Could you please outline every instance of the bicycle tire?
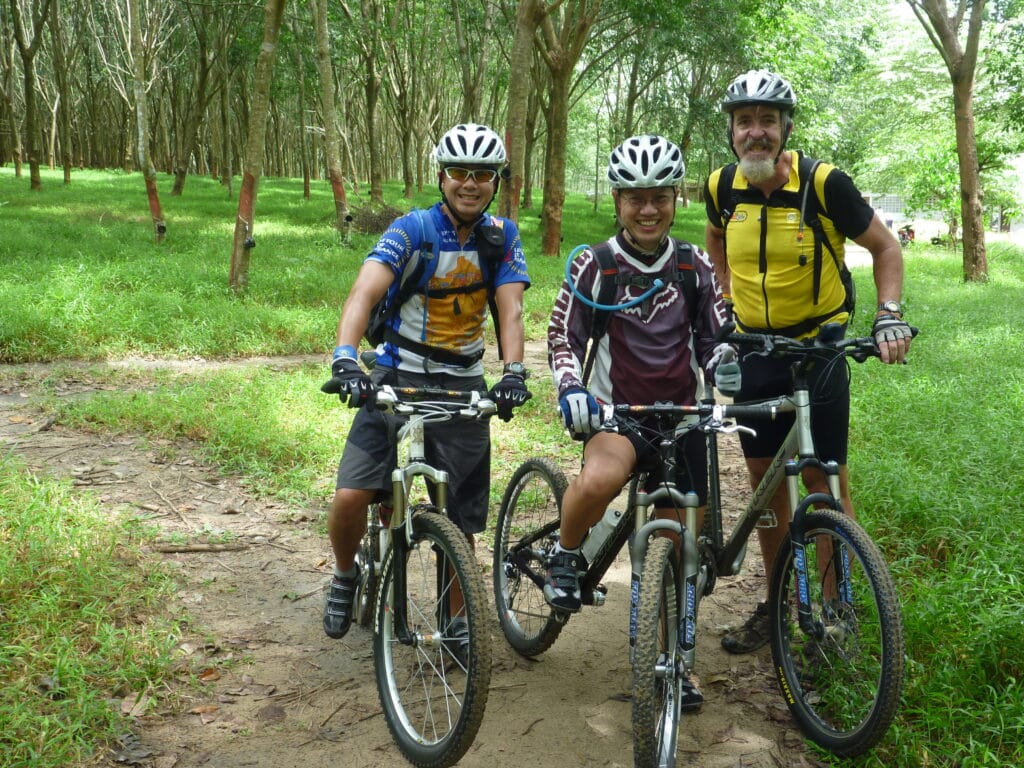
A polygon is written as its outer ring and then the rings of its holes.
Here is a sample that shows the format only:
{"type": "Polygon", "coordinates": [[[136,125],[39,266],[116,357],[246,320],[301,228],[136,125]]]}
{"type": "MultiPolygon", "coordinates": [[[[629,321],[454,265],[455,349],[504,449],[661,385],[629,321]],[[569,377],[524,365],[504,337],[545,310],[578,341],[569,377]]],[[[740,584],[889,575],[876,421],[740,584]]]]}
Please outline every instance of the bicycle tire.
{"type": "MultiPolygon", "coordinates": [[[[379,581],[375,563],[380,562],[379,548],[379,530],[375,530],[375,525],[371,523],[361,541],[357,554],[357,558],[360,564],[360,575],[358,580],[354,602],[356,609],[356,618],[359,625],[368,628],[372,626],[375,613],[379,581]]],[[[377,515],[373,510],[372,515],[377,515]]]]}
{"type": "Polygon", "coordinates": [[[644,561],[640,585],[633,667],[632,722],[634,768],[664,768],[676,766],[676,753],[681,711],[683,673],[679,657],[678,634],[680,577],[673,543],[669,538],[659,537],[651,541],[644,561]]]}
{"type": "Polygon", "coordinates": [[[815,743],[841,757],[861,755],[882,740],[897,713],[904,677],[904,640],[900,608],[895,588],[881,553],[865,531],[852,518],[832,510],[812,512],[805,517],[805,556],[812,613],[822,637],[806,636],[797,623],[795,559],[791,540],[787,537],[776,558],[769,590],[770,637],[775,671],[786,702],[804,733],[815,743]]]}
{"type": "Polygon", "coordinates": [[[493,587],[497,613],[504,636],[513,649],[525,657],[534,657],[546,651],[556,640],[570,614],[557,611],[546,602],[542,590],[515,562],[514,555],[520,554],[528,568],[536,573],[543,573],[547,557],[557,539],[562,499],[567,487],[565,476],[554,464],[544,458],[530,458],[517,468],[505,490],[497,518],[494,548],[493,587]]]}
{"type": "Polygon", "coordinates": [[[478,564],[464,534],[451,521],[428,506],[414,513],[413,528],[415,532],[406,561],[408,625],[417,642],[406,646],[397,639],[394,619],[395,549],[389,551],[382,572],[374,638],[375,675],[385,721],[399,749],[409,762],[421,768],[444,768],[457,762],[472,744],[482,720],[488,696],[492,661],[486,594],[478,564]],[[469,632],[468,665],[464,666],[453,651],[455,640],[447,634],[449,609],[448,601],[455,581],[461,586],[469,632]]]}

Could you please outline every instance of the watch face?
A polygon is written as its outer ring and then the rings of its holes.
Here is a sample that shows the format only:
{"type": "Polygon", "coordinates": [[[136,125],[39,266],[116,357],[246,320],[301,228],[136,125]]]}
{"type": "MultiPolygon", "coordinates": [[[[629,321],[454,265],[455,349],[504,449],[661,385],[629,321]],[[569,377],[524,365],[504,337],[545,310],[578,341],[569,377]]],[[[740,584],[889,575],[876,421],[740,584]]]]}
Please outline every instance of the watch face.
{"type": "Polygon", "coordinates": [[[504,365],[504,372],[525,377],[526,375],[526,370],[524,364],[520,362],[514,362],[504,365]]]}
{"type": "Polygon", "coordinates": [[[894,301],[886,301],[881,304],[880,308],[885,311],[895,313],[901,313],[901,308],[899,303],[894,301]]]}

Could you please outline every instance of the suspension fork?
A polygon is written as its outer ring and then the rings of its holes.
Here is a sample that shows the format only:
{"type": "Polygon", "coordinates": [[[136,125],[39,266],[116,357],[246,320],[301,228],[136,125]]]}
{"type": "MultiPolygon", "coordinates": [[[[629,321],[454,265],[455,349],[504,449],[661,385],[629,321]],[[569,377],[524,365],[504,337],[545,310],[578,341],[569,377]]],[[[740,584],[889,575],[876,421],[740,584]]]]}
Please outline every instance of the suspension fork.
{"type": "MultiPolygon", "coordinates": [[[[798,606],[798,620],[802,631],[807,635],[820,640],[824,633],[822,622],[814,618],[812,611],[806,549],[806,514],[816,506],[842,511],[842,506],[839,500],[839,467],[836,461],[822,462],[814,457],[788,461],[785,468],[787,490],[793,515],[790,525],[790,533],[798,606]],[[804,469],[809,467],[821,470],[826,476],[830,493],[812,493],[799,500],[799,479],[804,469]]],[[[839,552],[833,551],[830,555],[835,572],[836,586],[842,599],[849,600],[849,560],[845,547],[841,547],[839,552]]]]}

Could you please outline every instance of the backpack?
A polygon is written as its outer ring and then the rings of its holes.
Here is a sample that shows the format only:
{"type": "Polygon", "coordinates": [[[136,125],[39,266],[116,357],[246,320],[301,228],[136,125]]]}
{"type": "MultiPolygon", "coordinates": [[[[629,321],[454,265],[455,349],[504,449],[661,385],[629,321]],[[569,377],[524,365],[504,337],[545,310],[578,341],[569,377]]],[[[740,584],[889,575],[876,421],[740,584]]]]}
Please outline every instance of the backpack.
{"type": "MultiPolygon", "coordinates": [[[[679,282],[691,314],[691,322],[696,312],[697,299],[697,286],[692,247],[689,243],[677,240],[675,256],[667,271],[657,275],[621,275],[612,247],[606,241],[591,247],[599,266],[600,280],[595,304],[610,305],[615,299],[618,287],[625,284],[638,285],[645,289],[649,288],[655,279],[660,278],[666,283],[679,282]]],[[[606,333],[613,310],[594,309],[591,325],[589,346],[582,378],[583,386],[586,387],[595,360],[598,343],[606,333]]]]}
{"type": "MultiPolygon", "coordinates": [[[[482,352],[475,355],[464,355],[436,348],[401,336],[390,327],[390,322],[397,314],[404,303],[416,292],[438,297],[459,293],[470,293],[480,289],[481,283],[429,292],[426,285],[436,269],[440,246],[437,231],[429,211],[414,209],[420,224],[420,243],[402,272],[398,289],[389,302],[387,294],[371,308],[364,338],[374,348],[386,341],[440,363],[468,367],[482,358],[482,352]]],[[[494,283],[498,264],[504,255],[503,220],[491,216],[492,224],[479,224],[476,229],[481,265],[488,292],[488,302],[498,341],[498,352],[501,359],[501,349],[499,319],[494,294],[494,283]]]]}
{"type": "MultiPolygon", "coordinates": [[[[856,300],[856,288],[852,275],[844,261],[840,260],[825,233],[818,214],[826,208],[817,191],[816,174],[823,161],[810,159],[801,153],[798,162],[798,189],[800,217],[798,240],[802,240],[805,224],[814,234],[813,279],[812,301],[816,307],[819,298],[823,265],[823,250],[827,250],[832,258],[845,292],[844,304],[839,308],[786,328],[772,329],[773,332],[796,337],[811,331],[838,311],[846,311],[849,316],[848,322],[853,322],[856,300]],[[814,196],[809,193],[812,187],[816,187],[814,196]]],[[[727,236],[728,222],[739,201],[739,193],[732,187],[736,169],[736,162],[721,168],[714,198],[727,236]],[[723,205],[723,200],[730,200],[731,211],[723,205]]],[[[765,331],[769,329],[744,329],[750,331],[765,331]]],[[[823,189],[824,177],[820,182],[823,189]]],[[[831,169],[826,169],[825,176],[831,169]]]]}

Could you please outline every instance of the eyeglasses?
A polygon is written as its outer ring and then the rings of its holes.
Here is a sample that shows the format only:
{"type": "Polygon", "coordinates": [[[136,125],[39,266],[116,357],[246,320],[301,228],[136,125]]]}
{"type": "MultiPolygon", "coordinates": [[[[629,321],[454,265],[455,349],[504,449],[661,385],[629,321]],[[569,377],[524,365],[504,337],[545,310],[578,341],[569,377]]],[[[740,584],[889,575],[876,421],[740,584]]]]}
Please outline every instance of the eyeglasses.
{"type": "Polygon", "coordinates": [[[648,196],[640,194],[622,194],[619,199],[627,206],[631,208],[640,209],[645,207],[650,203],[657,208],[664,208],[669,206],[674,203],[675,197],[674,193],[663,192],[648,196]]]}
{"type": "Polygon", "coordinates": [[[488,183],[494,181],[498,174],[496,170],[488,168],[470,169],[459,167],[445,167],[443,171],[447,178],[454,180],[461,183],[471,178],[478,183],[488,183]]]}

